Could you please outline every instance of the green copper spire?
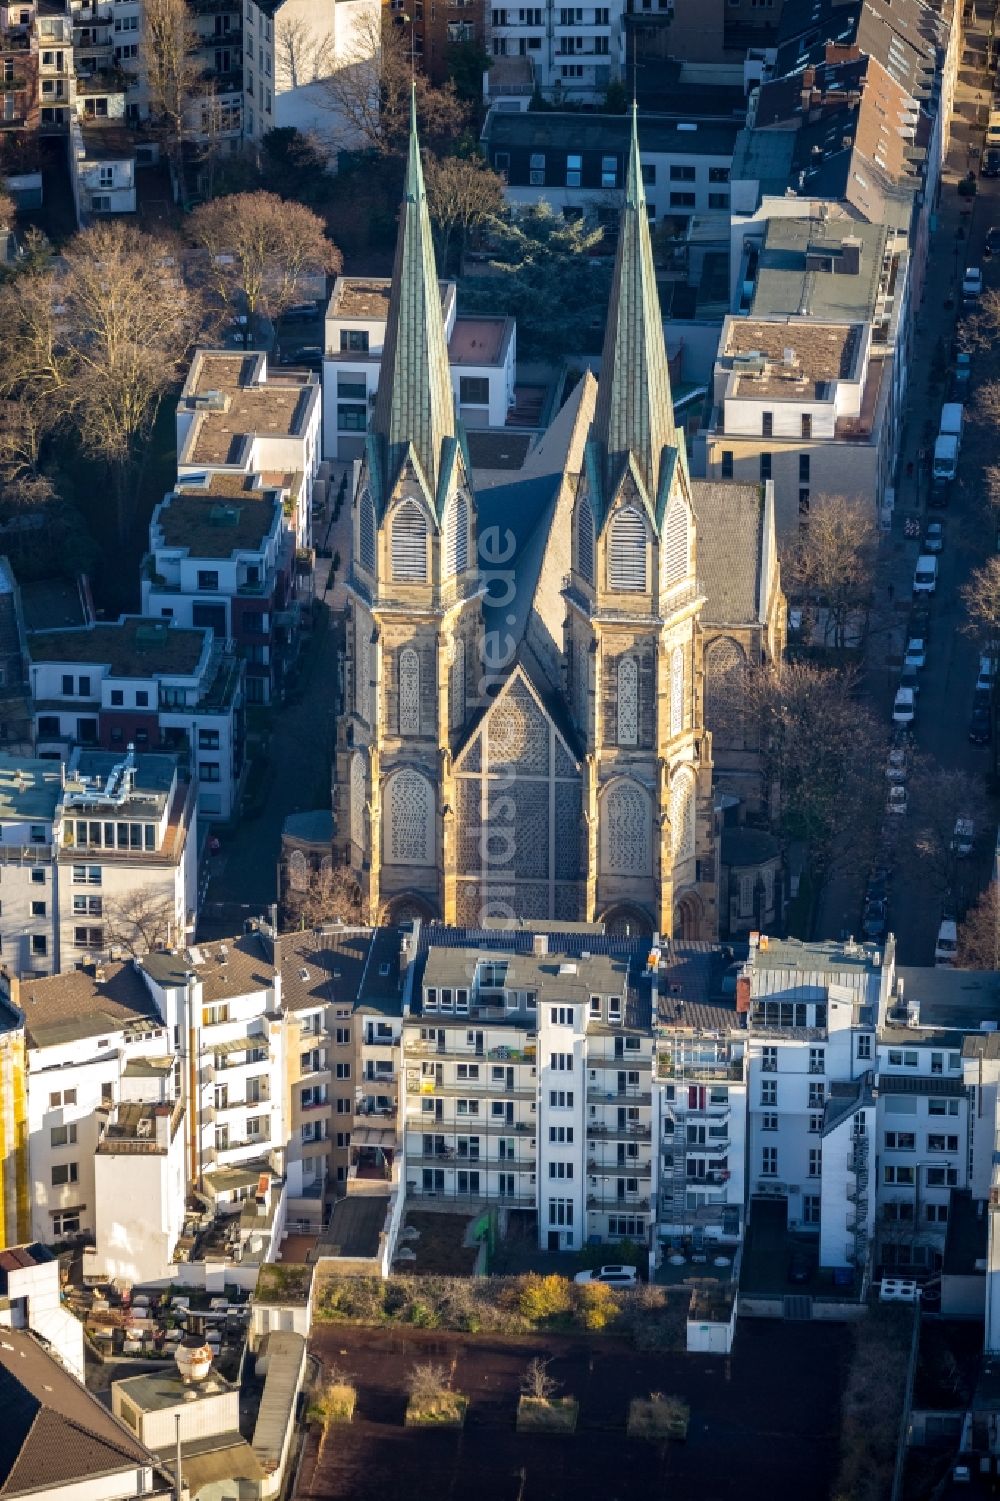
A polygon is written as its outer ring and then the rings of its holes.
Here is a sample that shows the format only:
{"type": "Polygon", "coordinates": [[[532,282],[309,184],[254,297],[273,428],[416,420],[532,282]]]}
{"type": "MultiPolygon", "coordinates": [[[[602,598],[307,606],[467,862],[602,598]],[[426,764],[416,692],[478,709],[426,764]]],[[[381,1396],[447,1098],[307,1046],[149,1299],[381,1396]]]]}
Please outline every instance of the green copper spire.
{"type": "Polygon", "coordinates": [[[631,140],[616,260],[592,435],[605,452],[605,484],[614,484],[631,453],[651,504],[656,505],[663,450],[676,445],[671,390],[661,314],[656,284],[638,142],[636,105],[633,101],[631,140]]]}
{"type": "Polygon", "coordinates": [[[456,436],[456,420],[439,287],[419,147],[414,90],[411,96],[410,132],[404,197],[400,217],[385,338],[372,431],[386,443],[386,485],[392,488],[411,443],[434,500],[445,440],[456,436]]]}

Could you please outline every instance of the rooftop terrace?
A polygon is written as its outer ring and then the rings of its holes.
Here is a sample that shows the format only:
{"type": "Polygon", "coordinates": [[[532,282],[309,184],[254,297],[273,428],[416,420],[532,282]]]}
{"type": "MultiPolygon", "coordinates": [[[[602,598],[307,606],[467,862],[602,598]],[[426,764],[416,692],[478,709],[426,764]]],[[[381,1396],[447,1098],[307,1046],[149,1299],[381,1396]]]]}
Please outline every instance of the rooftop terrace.
{"type": "Polygon", "coordinates": [[[192,676],[204,658],[209,637],[207,630],[179,628],[159,619],[123,616],[118,622],[94,624],[88,627],[31,633],[28,639],[29,656],[35,664],[49,661],[107,666],[112,677],[137,678],[164,675],[192,676]]]}

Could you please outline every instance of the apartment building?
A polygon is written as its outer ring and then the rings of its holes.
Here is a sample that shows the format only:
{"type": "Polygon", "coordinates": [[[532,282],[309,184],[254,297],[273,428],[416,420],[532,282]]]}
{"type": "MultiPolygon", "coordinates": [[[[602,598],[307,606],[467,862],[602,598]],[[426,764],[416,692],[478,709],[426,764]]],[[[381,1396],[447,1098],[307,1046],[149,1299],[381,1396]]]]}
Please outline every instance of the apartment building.
{"type": "MultiPolygon", "coordinates": [[[[558,934],[529,933],[531,952],[506,952],[502,936],[473,945],[438,946],[431,932],[423,970],[416,981],[411,1013],[403,1019],[404,1090],[401,1107],[408,1201],[426,1197],[536,1211],[539,1246],[548,1249],[578,1250],[588,1239],[647,1238],[656,1198],[656,1166],[652,1156],[652,1034],[648,1006],[629,985],[630,958],[585,951],[584,941],[565,949],[558,934]]],[[[595,946],[601,946],[599,929],[590,929],[595,946]]]]}
{"type": "Polygon", "coordinates": [[[413,51],[431,82],[439,86],[449,79],[453,50],[457,47],[473,44],[481,49],[485,46],[487,23],[487,8],[484,0],[445,0],[444,4],[434,3],[426,6],[423,0],[416,0],[416,4],[407,8],[404,0],[387,0],[387,8],[394,17],[405,17],[408,38],[411,26],[413,51]]]}
{"type": "Polygon", "coordinates": [[[376,51],[379,33],[380,0],[338,0],[329,6],[308,0],[245,0],[243,19],[243,126],[246,139],[260,141],[269,129],[293,128],[331,142],[337,150],[358,144],[348,121],[341,117],[325,81],[342,67],[358,71],[364,84],[370,74],[372,89],[377,91],[376,51]]]}
{"type": "MultiPolygon", "coordinates": [[[[329,458],[355,458],[361,456],[379,379],[391,287],[390,278],[337,277],[326,312],[323,393],[323,453],[329,458]]],[[[487,427],[502,428],[513,405],[516,362],[516,325],[513,319],[500,316],[458,317],[455,283],[441,283],[442,309],[452,383],[458,414],[468,429],[487,427]]]]}
{"type": "Polygon", "coordinates": [[[0,62],[5,86],[0,101],[0,122],[4,131],[27,135],[36,131],[40,121],[39,56],[38,35],[34,26],[34,3],[21,4],[13,0],[0,8],[0,62]]]}
{"type": "Polygon", "coordinates": [[[189,7],[197,40],[197,55],[208,90],[192,107],[189,123],[196,137],[215,149],[238,150],[242,137],[243,105],[243,40],[242,7],[240,0],[190,0],[189,7]]]}
{"type": "MultiPolygon", "coordinates": [[[[129,129],[114,121],[88,120],[74,115],[69,130],[70,179],[78,225],[85,228],[96,215],[134,213],[136,209],[136,158],[134,137],[129,129]]],[[[92,94],[87,94],[86,102],[96,102],[92,94]]]]}
{"type": "MultiPolygon", "coordinates": [[[[523,112],[495,109],[490,112],[483,130],[483,147],[491,166],[506,180],[505,196],[512,205],[546,202],[570,216],[582,216],[612,225],[617,221],[617,194],[624,184],[631,134],[630,119],[624,115],[523,112]]],[[[685,229],[696,215],[730,213],[730,175],[739,122],[713,118],[686,118],[643,113],[639,133],[641,163],[650,225],[666,222],[685,229]]]]}
{"type": "MultiPolygon", "coordinates": [[[[698,437],[707,479],[773,483],[776,531],[781,544],[791,542],[808,522],[811,506],[831,494],[862,496],[872,503],[874,521],[880,519],[895,460],[891,359],[877,342],[871,322],[840,322],[785,318],[729,317],[724,322],[713,376],[713,409],[705,431],[698,437]]],[[[845,241],[841,252],[853,260],[860,252],[856,242],[845,241]]]]}
{"type": "Polygon", "coordinates": [[[539,6],[489,6],[486,15],[486,47],[494,58],[523,57],[530,63],[535,87],[549,100],[596,104],[603,101],[609,85],[624,78],[625,58],[624,4],[619,0],[609,6],[566,7],[547,0],[539,6]]]}
{"type": "Polygon", "coordinates": [[[65,758],[73,745],[96,746],[121,753],[130,744],[140,752],[165,750],[178,756],[197,777],[197,810],[203,818],[228,820],[236,810],[245,772],[244,662],[232,644],[207,627],[185,628],[161,617],[122,617],[117,621],[70,629],[32,632],[27,646],[38,755],[65,758]]]}
{"type": "Polygon", "coordinates": [[[88,1259],[88,1271],[135,1284],[169,1280],[184,1221],[186,1198],[184,1104],[180,1098],[155,1102],[121,1100],[111,1106],[98,1139],[94,1163],[96,1216],[96,1243],[88,1259]]]}

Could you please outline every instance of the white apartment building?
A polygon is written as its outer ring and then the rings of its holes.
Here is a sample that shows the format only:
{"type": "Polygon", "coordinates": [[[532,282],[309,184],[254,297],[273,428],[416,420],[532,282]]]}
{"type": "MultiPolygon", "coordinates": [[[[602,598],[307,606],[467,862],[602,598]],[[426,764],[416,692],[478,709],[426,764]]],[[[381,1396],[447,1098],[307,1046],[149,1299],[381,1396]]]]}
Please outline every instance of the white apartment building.
{"type": "Polygon", "coordinates": [[[656,1165],[652,1156],[652,1033],[648,1017],[629,985],[630,960],[603,953],[559,952],[560,938],[535,932],[532,953],[505,952],[502,943],[448,947],[431,944],[410,1015],[403,1020],[404,1089],[401,1104],[408,1199],[439,1198],[536,1211],[540,1248],[577,1250],[589,1239],[647,1238],[656,1194],[656,1165]]]}
{"type": "MultiPolygon", "coordinates": [[[[337,277],[325,316],[323,392],[323,454],[330,458],[355,458],[361,456],[378,385],[391,282],[389,278],[337,277]]],[[[466,428],[503,428],[514,401],[516,354],[516,324],[507,317],[458,317],[455,283],[441,283],[442,306],[456,408],[466,428]]]]}
{"type": "Polygon", "coordinates": [[[569,7],[547,0],[539,6],[495,5],[487,9],[487,49],[494,58],[524,56],[531,62],[535,85],[548,99],[592,103],[601,103],[610,84],[623,79],[625,63],[625,5],[617,0],[606,6],[569,7]]]}
{"type": "Polygon", "coordinates": [[[28,637],[29,677],[34,708],[36,746],[40,756],[65,758],[76,743],[123,753],[128,744],[142,751],[164,749],[185,758],[197,775],[198,812],[204,817],[228,819],[234,813],[245,770],[244,665],[227,642],[208,628],[184,629],[162,618],[122,617],[119,621],[33,633],[28,637]]]}
{"type": "Polygon", "coordinates": [[[378,71],[373,44],[377,44],[380,15],[378,0],[340,0],[328,5],[309,0],[244,0],[243,35],[244,135],[257,142],[270,130],[290,127],[329,142],[336,151],[358,144],[348,121],[342,118],[324,81],[345,66],[359,73],[363,85],[369,77],[373,98],[377,97],[378,71]]]}
{"type": "Polygon", "coordinates": [[[78,226],[85,227],[96,215],[134,213],[136,209],[136,150],[134,137],[123,125],[124,97],[121,93],[121,115],[93,119],[77,114],[71,119],[69,137],[70,178],[78,226]]]}
{"type": "Polygon", "coordinates": [[[773,481],[776,527],[779,541],[790,541],[807,522],[812,504],[831,494],[863,495],[873,503],[873,519],[879,520],[894,462],[891,358],[874,340],[872,322],[818,322],[792,317],[759,318],[728,316],[723,326],[714,373],[714,406],[708,426],[698,440],[706,478],[754,482],[773,481]]]}
{"type": "Polygon", "coordinates": [[[83,1383],[85,1376],[84,1335],[81,1322],[61,1305],[60,1263],[45,1246],[36,1243],[0,1248],[0,1330],[29,1330],[42,1340],[70,1373],[83,1383]]]}
{"type": "Polygon", "coordinates": [[[94,1164],[94,1190],[96,1207],[96,1242],[93,1255],[87,1257],[88,1271],[135,1284],[170,1281],[173,1259],[184,1224],[186,1179],[182,1099],[154,1103],[120,1100],[112,1106],[98,1140],[94,1164]]]}

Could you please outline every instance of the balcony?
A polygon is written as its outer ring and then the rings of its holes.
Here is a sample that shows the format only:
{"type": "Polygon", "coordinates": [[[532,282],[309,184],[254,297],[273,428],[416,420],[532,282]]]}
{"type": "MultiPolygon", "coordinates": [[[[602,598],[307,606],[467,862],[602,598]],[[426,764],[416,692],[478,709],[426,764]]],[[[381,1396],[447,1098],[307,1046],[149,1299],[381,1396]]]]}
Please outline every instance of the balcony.
{"type": "Polygon", "coordinates": [[[589,1210],[613,1211],[648,1212],[650,1207],[650,1198],[645,1196],[629,1195],[623,1196],[616,1194],[588,1193],[585,1207],[589,1210]]]}
{"type": "Polygon", "coordinates": [[[603,1090],[591,1087],[587,1091],[586,1096],[588,1103],[614,1105],[623,1101],[628,1101],[631,1105],[639,1107],[647,1107],[651,1105],[651,1092],[632,1088],[617,1090],[603,1090]]]}
{"type": "Polygon", "coordinates": [[[619,1125],[588,1122],[586,1132],[588,1140],[593,1139],[615,1139],[624,1138],[649,1141],[651,1137],[651,1129],[649,1125],[632,1122],[619,1125]]]}
{"type": "Polygon", "coordinates": [[[672,1079],[689,1079],[693,1081],[743,1081],[743,1060],[726,1056],[714,1059],[699,1059],[677,1056],[669,1052],[661,1052],[657,1059],[657,1077],[672,1079]]]}
{"type": "Polygon", "coordinates": [[[651,1176],[651,1163],[648,1159],[643,1161],[631,1160],[625,1162],[617,1161],[600,1161],[594,1158],[588,1158],[587,1165],[587,1174],[613,1175],[617,1176],[646,1178],[651,1176]]]}
{"type": "Polygon", "coordinates": [[[421,1098],[433,1098],[454,1096],[481,1099],[487,1098],[504,1099],[535,1100],[537,1092],[534,1087],[511,1086],[506,1084],[464,1081],[448,1082],[433,1082],[432,1087],[427,1087],[429,1081],[422,1079],[420,1089],[414,1093],[421,1098]]]}
{"type": "Polygon", "coordinates": [[[216,1144],[214,1150],[218,1160],[233,1154],[251,1150],[257,1150],[270,1145],[270,1137],[262,1133],[242,1138],[229,1140],[226,1144],[216,1144]]]}
{"type": "Polygon", "coordinates": [[[633,1055],[596,1057],[589,1053],[586,1061],[588,1069],[602,1069],[618,1071],[639,1070],[650,1070],[652,1066],[652,1056],[633,1055]]]}

